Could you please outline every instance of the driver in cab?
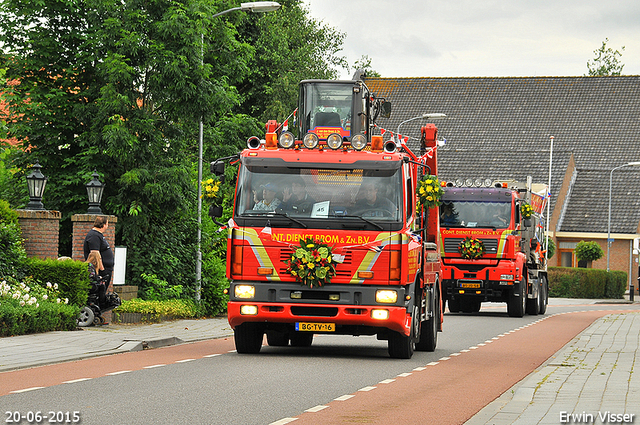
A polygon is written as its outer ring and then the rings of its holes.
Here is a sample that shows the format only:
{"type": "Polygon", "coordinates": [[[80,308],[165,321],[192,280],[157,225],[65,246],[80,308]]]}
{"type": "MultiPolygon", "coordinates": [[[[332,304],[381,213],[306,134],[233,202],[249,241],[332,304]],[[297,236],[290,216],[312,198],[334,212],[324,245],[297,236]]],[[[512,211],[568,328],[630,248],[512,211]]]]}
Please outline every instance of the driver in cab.
{"type": "Polygon", "coordinates": [[[355,212],[359,215],[370,217],[391,217],[395,216],[396,208],[394,204],[386,198],[379,195],[379,185],[376,185],[373,181],[369,181],[362,184],[360,191],[362,198],[355,203],[355,212]]]}

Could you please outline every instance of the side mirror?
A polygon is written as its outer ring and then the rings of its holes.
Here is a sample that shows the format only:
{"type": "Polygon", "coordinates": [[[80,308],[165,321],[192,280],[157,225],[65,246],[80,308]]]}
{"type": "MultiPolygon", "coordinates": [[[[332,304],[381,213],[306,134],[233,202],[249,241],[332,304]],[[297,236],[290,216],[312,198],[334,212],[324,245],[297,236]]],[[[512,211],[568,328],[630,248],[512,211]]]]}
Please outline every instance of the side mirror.
{"type": "Polygon", "coordinates": [[[210,170],[214,175],[219,177],[219,181],[222,183],[226,182],[225,181],[225,163],[222,161],[217,160],[211,163],[210,164],[210,170]]]}
{"type": "Polygon", "coordinates": [[[532,220],[529,218],[525,219],[524,218],[523,223],[524,227],[526,227],[528,228],[532,226],[532,220]]]}
{"type": "Polygon", "coordinates": [[[384,118],[390,118],[391,112],[391,102],[385,101],[381,103],[380,110],[380,116],[384,118]]]}
{"type": "Polygon", "coordinates": [[[222,206],[216,204],[212,204],[209,209],[209,216],[213,219],[222,217],[223,213],[223,209],[222,206]]]}

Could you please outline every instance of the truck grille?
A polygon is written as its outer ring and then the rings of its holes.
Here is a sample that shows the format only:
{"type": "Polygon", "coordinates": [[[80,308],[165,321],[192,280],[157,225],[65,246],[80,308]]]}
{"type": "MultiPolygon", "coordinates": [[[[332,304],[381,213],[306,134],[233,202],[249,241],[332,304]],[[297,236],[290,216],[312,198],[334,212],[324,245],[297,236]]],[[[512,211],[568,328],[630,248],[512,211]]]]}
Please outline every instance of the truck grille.
{"type": "MultiPolygon", "coordinates": [[[[458,247],[465,238],[445,238],[444,243],[445,253],[458,253],[458,247]]],[[[498,239],[490,239],[478,238],[483,242],[486,254],[497,254],[498,243],[498,239]]]]}
{"type": "Polygon", "coordinates": [[[335,317],[338,313],[338,308],[328,307],[321,307],[299,306],[291,306],[291,312],[294,316],[321,317],[335,317]]]}

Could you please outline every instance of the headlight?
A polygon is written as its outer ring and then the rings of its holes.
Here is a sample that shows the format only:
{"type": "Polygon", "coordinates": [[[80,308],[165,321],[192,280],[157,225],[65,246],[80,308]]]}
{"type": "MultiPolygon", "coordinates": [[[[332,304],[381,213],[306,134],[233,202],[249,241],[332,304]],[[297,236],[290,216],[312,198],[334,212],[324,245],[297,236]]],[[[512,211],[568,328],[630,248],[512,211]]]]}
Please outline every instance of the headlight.
{"type": "Polygon", "coordinates": [[[318,145],[319,141],[319,140],[318,136],[314,133],[307,133],[304,138],[303,141],[304,146],[309,149],[313,149],[318,145]]]}
{"type": "Polygon", "coordinates": [[[381,320],[387,320],[389,317],[389,312],[388,310],[378,309],[373,309],[371,312],[371,317],[372,319],[381,320]]]}
{"type": "Polygon", "coordinates": [[[255,287],[252,285],[238,285],[234,287],[234,295],[236,298],[243,299],[251,299],[255,297],[255,287]]]}
{"type": "Polygon", "coordinates": [[[257,306],[253,305],[243,305],[240,307],[240,311],[241,315],[257,315],[258,311],[258,310],[257,306]]]}
{"type": "Polygon", "coordinates": [[[514,279],[514,275],[510,274],[504,274],[500,276],[500,280],[512,280],[514,279]]]}
{"type": "Polygon", "coordinates": [[[355,149],[359,151],[365,148],[366,144],[366,139],[364,135],[360,134],[355,134],[351,139],[351,146],[355,149]]]}
{"type": "Polygon", "coordinates": [[[287,149],[292,147],[295,143],[295,139],[294,135],[290,132],[284,132],[280,135],[279,139],[279,143],[281,147],[287,149]]]}
{"type": "Polygon", "coordinates": [[[342,136],[337,133],[333,133],[328,136],[327,141],[327,145],[332,149],[339,149],[342,145],[342,136]]]}
{"type": "Polygon", "coordinates": [[[392,304],[397,302],[398,296],[397,291],[393,290],[380,290],[376,291],[376,302],[381,303],[385,303],[392,304]]]}

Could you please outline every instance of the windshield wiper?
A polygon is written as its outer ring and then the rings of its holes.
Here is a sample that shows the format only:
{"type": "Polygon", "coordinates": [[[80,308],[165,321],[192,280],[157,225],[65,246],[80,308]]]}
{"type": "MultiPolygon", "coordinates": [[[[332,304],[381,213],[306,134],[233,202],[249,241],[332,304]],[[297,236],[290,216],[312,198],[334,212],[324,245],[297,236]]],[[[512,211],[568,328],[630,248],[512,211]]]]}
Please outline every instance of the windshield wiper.
{"type": "Polygon", "coordinates": [[[283,217],[284,217],[296,223],[302,227],[305,228],[309,228],[306,224],[301,221],[294,218],[285,213],[273,211],[248,211],[243,213],[239,216],[254,216],[275,215],[283,217]]]}
{"type": "Polygon", "coordinates": [[[380,230],[384,230],[384,227],[377,223],[373,221],[363,217],[356,215],[343,215],[337,216],[337,215],[334,217],[344,217],[357,218],[367,223],[372,225],[380,230]]]}

